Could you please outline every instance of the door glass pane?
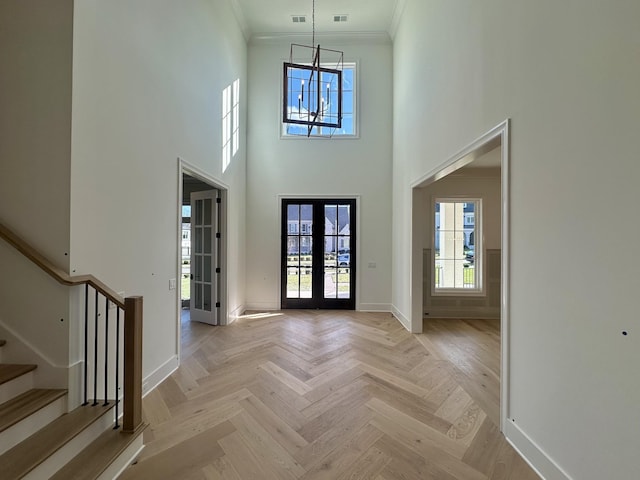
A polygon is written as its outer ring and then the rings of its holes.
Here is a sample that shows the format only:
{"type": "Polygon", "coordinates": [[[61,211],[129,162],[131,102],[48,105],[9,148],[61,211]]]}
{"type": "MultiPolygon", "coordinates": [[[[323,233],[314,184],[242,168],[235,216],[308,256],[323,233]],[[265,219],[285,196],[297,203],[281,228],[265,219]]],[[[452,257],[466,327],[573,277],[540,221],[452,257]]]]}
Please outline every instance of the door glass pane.
{"type": "Polygon", "coordinates": [[[306,268],[302,267],[300,270],[300,298],[312,298],[312,271],[311,267],[306,268]]]}
{"type": "Polygon", "coordinates": [[[292,235],[296,235],[300,234],[299,227],[299,214],[300,206],[295,204],[291,205],[288,205],[287,210],[287,233],[292,235]]]}
{"type": "Polygon", "coordinates": [[[203,249],[204,253],[211,254],[212,252],[212,227],[204,227],[203,249]]]}
{"type": "Polygon", "coordinates": [[[193,285],[193,290],[195,301],[195,305],[196,309],[202,309],[202,284],[198,282],[194,282],[193,285]]]}
{"type": "Polygon", "coordinates": [[[208,255],[207,255],[203,257],[204,264],[203,273],[203,281],[206,282],[211,282],[212,270],[212,257],[208,255]]]}
{"type": "Polygon", "coordinates": [[[194,228],[192,241],[193,239],[194,245],[193,243],[194,252],[199,253],[203,252],[202,251],[202,239],[203,231],[202,227],[196,227],[194,228]]]}
{"type": "Polygon", "coordinates": [[[313,205],[306,205],[302,204],[304,205],[300,205],[300,234],[307,235],[312,235],[313,231],[313,224],[312,226],[313,218],[313,205]]]}
{"type": "Polygon", "coordinates": [[[325,235],[338,235],[338,205],[325,205],[325,235]]]}
{"type": "Polygon", "coordinates": [[[195,219],[195,224],[198,225],[202,225],[203,223],[203,201],[201,200],[197,200],[196,203],[195,207],[196,212],[195,219]]]}
{"type": "Polygon", "coordinates": [[[200,255],[196,255],[194,259],[194,279],[197,283],[202,281],[202,256],[200,255]]]}
{"type": "Polygon", "coordinates": [[[344,298],[342,299],[350,298],[350,268],[339,268],[337,276],[337,284],[338,298],[344,298]]]}
{"type": "Polygon", "coordinates": [[[213,306],[212,303],[211,292],[212,294],[212,289],[210,284],[203,284],[203,310],[208,311],[212,311],[213,306]]]}
{"type": "Polygon", "coordinates": [[[325,267],[324,272],[324,298],[337,298],[337,272],[335,267],[325,267]]]}
{"type": "Polygon", "coordinates": [[[212,219],[212,199],[205,199],[204,202],[204,214],[203,223],[206,225],[211,225],[212,219]]]}
{"type": "Polygon", "coordinates": [[[338,219],[337,226],[338,230],[337,233],[341,235],[350,235],[350,205],[340,205],[338,212],[338,219]]]}
{"type": "Polygon", "coordinates": [[[300,253],[300,244],[298,236],[288,236],[287,241],[287,267],[299,266],[300,258],[299,251],[300,253]]]}
{"type": "Polygon", "coordinates": [[[300,282],[299,268],[295,267],[287,267],[287,298],[299,298],[300,296],[299,282],[300,282]]]}

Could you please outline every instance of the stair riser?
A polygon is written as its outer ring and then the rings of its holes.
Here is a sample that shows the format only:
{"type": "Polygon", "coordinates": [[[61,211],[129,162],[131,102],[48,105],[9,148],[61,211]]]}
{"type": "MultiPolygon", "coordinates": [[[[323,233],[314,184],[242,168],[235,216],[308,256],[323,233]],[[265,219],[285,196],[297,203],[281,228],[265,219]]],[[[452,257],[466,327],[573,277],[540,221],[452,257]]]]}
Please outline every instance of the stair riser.
{"type": "Polygon", "coordinates": [[[56,472],[66,465],[72,459],[99,436],[108,428],[113,428],[113,414],[109,412],[98,419],[69,442],[23,478],[25,480],[47,480],[56,472]]]}
{"type": "Polygon", "coordinates": [[[131,443],[109,467],[99,476],[97,480],[110,480],[117,479],[124,471],[139,455],[144,448],[143,437],[141,433],[135,441],[131,443]]]}
{"type": "Polygon", "coordinates": [[[67,407],[66,395],[47,405],[23,420],[17,423],[11,427],[0,433],[0,455],[30,436],[57,418],[66,413],[67,407]]]}
{"type": "Polygon", "coordinates": [[[29,372],[1,385],[0,386],[0,403],[3,403],[33,388],[34,382],[33,372],[29,372]]]}

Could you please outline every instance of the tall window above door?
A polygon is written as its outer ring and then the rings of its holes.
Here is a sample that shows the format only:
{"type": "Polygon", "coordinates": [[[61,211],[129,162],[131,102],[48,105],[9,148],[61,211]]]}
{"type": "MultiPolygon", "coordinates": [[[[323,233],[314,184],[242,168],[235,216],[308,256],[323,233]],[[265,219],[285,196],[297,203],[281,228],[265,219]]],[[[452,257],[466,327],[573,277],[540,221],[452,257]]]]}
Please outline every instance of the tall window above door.
{"type": "MultiPolygon", "coordinates": [[[[341,128],[336,128],[317,126],[312,128],[310,137],[351,137],[357,137],[356,118],[356,63],[344,63],[342,70],[342,117],[341,128]]],[[[294,85],[288,90],[287,107],[295,115],[305,116],[309,113],[305,110],[303,96],[308,94],[308,86],[301,81],[299,85],[294,85]]],[[[336,81],[332,78],[326,82],[323,78],[321,94],[321,110],[328,115],[337,112],[338,88],[330,83],[336,81]]],[[[307,138],[308,126],[282,122],[281,127],[282,138],[307,138]]],[[[295,78],[295,71],[290,75],[295,78]]],[[[299,77],[304,77],[301,70],[299,77]]]]}
{"type": "Polygon", "coordinates": [[[434,217],[432,291],[434,295],[480,294],[483,290],[482,279],[482,230],[481,216],[482,202],[479,198],[436,198],[434,202],[434,217]]]}

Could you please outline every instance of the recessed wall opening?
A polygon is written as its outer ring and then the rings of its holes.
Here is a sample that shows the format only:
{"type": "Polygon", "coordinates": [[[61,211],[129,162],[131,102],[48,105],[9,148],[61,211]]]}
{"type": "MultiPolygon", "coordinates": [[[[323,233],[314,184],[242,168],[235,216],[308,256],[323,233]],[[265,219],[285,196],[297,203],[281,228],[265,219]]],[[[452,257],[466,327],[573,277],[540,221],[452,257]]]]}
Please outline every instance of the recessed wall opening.
{"type": "Polygon", "coordinates": [[[179,165],[178,232],[178,268],[179,280],[177,284],[178,292],[177,339],[179,352],[181,326],[192,321],[213,325],[227,325],[227,289],[226,230],[227,188],[204,174],[180,159],[179,165]]]}
{"type": "MultiPolygon", "coordinates": [[[[480,395],[474,399],[498,425],[502,426],[507,416],[508,348],[509,322],[508,315],[508,268],[509,254],[508,231],[509,210],[508,179],[508,121],[505,121],[412,184],[412,314],[411,323],[413,333],[426,332],[436,342],[456,329],[483,330],[487,336],[496,338],[493,353],[494,371],[482,371],[485,367],[478,364],[478,374],[489,382],[494,379],[494,397],[480,395]]],[[[444,341],[443,355],[460,358],[465,353],[458,343],[449,339],[449,348],[444,341]]]]}

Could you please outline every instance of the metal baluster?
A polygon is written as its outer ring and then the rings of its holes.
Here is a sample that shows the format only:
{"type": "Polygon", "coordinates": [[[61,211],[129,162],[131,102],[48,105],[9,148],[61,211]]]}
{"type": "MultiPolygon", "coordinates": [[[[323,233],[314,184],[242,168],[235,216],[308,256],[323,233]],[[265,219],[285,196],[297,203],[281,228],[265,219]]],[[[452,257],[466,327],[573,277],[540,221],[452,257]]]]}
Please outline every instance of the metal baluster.
{"type": "Polygon", "coordinates": [[[104,402],[103,406],[107,406],[109,404],[108,399],[108,342],[109,330],[108,332],[109,324],[109,299],[105,297],[105,347],[104,380],[104,402]]]}
{"type": "Polygon", "coordinates": [[[119,428],[118,418],[119,390],[119,349],[120,339],[119,335],[120,325],[120,307],[117,307],[116,324],[116,359],[115,382],[115,421],[114,430],[119,428]]]}
{"type": "Polygon", "coordinates": [[[88,404],[88,398],[87,400],[88,392],[88,293],[89,285],[85,283],[85,308],[84,331],[84,401],[82,405],[85,406],[88,404]]]}
{"type": "Polygon", "coordinates": [[[98,303],[98,292],[96,289],[95,296],[95,319],[94,342],[94,401],[92,407],[98,405],[97,396],[97,373],[98,369],[97,364],[98,358],[98,317],[99,313],[98,312],[99,308],[98,303]]]}

